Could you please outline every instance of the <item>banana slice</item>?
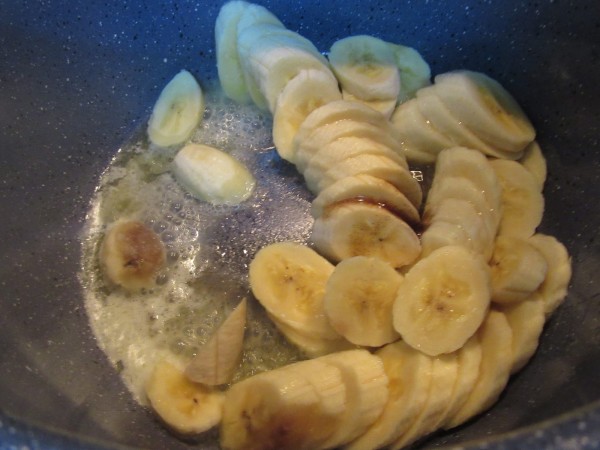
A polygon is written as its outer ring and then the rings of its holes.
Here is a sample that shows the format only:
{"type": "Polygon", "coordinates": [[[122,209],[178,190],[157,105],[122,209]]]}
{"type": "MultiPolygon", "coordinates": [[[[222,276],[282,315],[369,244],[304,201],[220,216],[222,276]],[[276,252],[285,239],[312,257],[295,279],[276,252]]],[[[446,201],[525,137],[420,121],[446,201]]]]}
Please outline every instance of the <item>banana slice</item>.
{"type": "Polygon", "coordinates": [[[355,35],[336,41],[330,49],[329,60],[333,70],[344,90],[363,100],[396,100],[400,91],[400,75],[392,49],[387,43],[375,37],[364,35],[355,35]]]}
{"type": "Polygon", "coordinates": [[[347,201],[354,201],[358,200],[381,205],[409,223],[414,224],[418,224],[420,220],[418,211],[405,195],[389,183],[378,178],[368,175],[356,175],[338,180],[320,193],[313,201],[311,211],[314,218],[317,219],[325,214],[327,210],[337,204],[347,201]]]}
{"type": "Polygon", "coordinates": [[[335,140],[318,149],[316,154],[311,158],[305,168],[304,173],[317,171],[323,173],[345,160],[354,157],[362,155],[374,155],[381,156],[393,161],[396,164],[408,170],[409,168],[404,156],[392,150],[388,147],[380,143],[368,138],[352,136],[347,136],[335,140]]]}
{"type": "MultiPolygon", "coordinates": [[[[436,163],[434,178],[452,176],[463,177],[473,182],[478,189],[482,192],[491,211],[501,212],[502,187],[496,174],[486,157],[476,150],[469,149],[462,147],[456,147],[444,150],[439,153],[436,163]]],[[[499,213],[494,216],[500,221],[501,214],[499,213]]]]}
{"type": "Polygon", "coordinates": [[[375,110],[380,112],[386,119],[390,119],[396,107],[397,103],[397,99],[393,98],[388,100],[364,100],[354,95],[349,92],[342,89],[342,96],[344,100],[348,101],[352,101],[362,103],[371,108],[375,110]]]}
{"type": "Polygon", "coordinates": [[[317,448],[336,430],[338,418],[329,416],[322,408],[322,399],[311,382],[294,370],[277,369],[253,376],[233,385],[226,393],[220,432],[220,443],[222,448],[234,450],[291,449],[309,450],[317,448]]]}
{"type": "Polygon", "coordinates": [[[223,393],[212,388],[190,381],[180,369],[166,361],[161,361],[155,367],[145,387],[146,393],[152,407],[164,422],[171,428],[177,432],[186,435],[202,433],[219,424],[221,419],[224,401],[223,393]]]}
{"type": "Polygon", "coordinates": [[[416,99],[412,99],[398,106],[391,118],[391,122],[401,136],[405,146],[405,153],[408,160],[412,162],[427,164],[434,163],[439,152],[445,149],[455,147],[454,142],[445,135],[439,132],[421,113],[416,99]]]}
{"type": "Polygon", "coordinates": [[[500,211],[491,209],[486,200],[483,192],[476,186],[474,182],[466,178],[458,176],[436,176],[428,193],[423,216],[430,216],[434,210],[438,208],[440,203],[446,199],[460,199],[468,201],[475,209],[477,213],[483,220],[490,236],[495,236],[497,233],[497,225],[500,219],[500,211]]]}
{"type": "Polygon", "coordinates": [[[143,224],[137,221],[119,220],[107,229],[100,251],[100,261],[106,275],[111,282],[122,287],[128,291],[137,291],[141,289],[153,287],[159,271],[164,267],[166,259],[165,248],[158,235],[143,224]]]}
{"type": "Polygon", "coordinates": [[[468,249],[472,246],[469,235],[463,228],[456,224],[447,222],[441,220],[437,220],[429,225],[425,231],[421,234],[421,259],[425,258],[438,249],[449,246],[459,246],[468,249]]]}
{"type": "Polygon", "coordinates": [[[310,41],[289,30],[278,30],[278,32],[269,34],[268,27],[257,23],[238,32],[238,50],[243,69],[256,84],[266,101],[269,110],[273,114],[276,108],[277,99],[288,82],[303,70],[314,69],[329,72],[326,59],[319,52],[310,41]]]}
{"type": "MultiPolygon", "coordinates": [[[[429,206],[427,213],[423,218],[424,225],[431,224],[439,221],[453,224],[465,232],[468,241],[457,241],[455,245],[463,245],[470,250],[483,256],[486,261],[491,257],[494,246],[494,237],[490,232],[486,223],[482,217],[471,203],[466,200],[451,198],[442,199],[436,206],[429,206]]],[[[427,228],[423,235],[427,234],[427,228]]]]}
{"type": "Polygon", "coordinates": [[[370,450],[388,445],[396,440],[407,431],[425,406],[432,383],[432,358],[414,349],[400,340],[384,347],[375,354],[382,359],[385,371],[389,380],[389,390],[388,399],[382,412],[373,424],[361,435],[347,446],[347,450],[370,450]]]}
{"type": "Polygon", "coordinates": [[[397,44],[388,43],[394,54],[396,63],[400,71],[400,83],[401,87],[398,101],[402,103],[414,97],[416,92],[420,89],[431,84],[431,71],[429,66],[417,50],[413,48],[397,44]]]}
{"type": "Polygon", "coordinates": [[[429,355],[435,356],[445,353],[450,353],[462,347],[467,340],[476,332],[486,316],[490,302],[489,278],[485,262],[464,248],[457,246],[448,246],[436,250],[413,266],[407,273],[399,288],[393,310],[393,325],[407,344],[429,355]]]}
{"type": "Polygon", "coordinates": [[[548,265],[543,255],[533,246],[525,240],[508,236],[498,236],[495,242],[493,255],[489,263],[491,271],[492,302],[499,304],[509,304],[522,301],[530,297],[538,288],[545,279],[548,269],[548,265]]]}
{"type": "Polygon", "coordinates": [[[323,300],[326,283],[334,268],[329,262],[308,247],[297,243],[287,242],[282,242],[269,245],[261,249],[255,256],[249,267],[249,278],[252,291],[255,296],[268,312],[279,320],[292,328],[313,336],[326,339],[336,339],[340,337],[331,326],[325,314],[323,300]]]}
{"type": "Polygon", "coordinates": [[[529,361],[537,349],[539,341],[545,322],[544,302],[539,295],[534,295],[530,298],[521,302],[503,307],[501,310],[505,315],[512,330],[512,348],[513,360],[510,373],[513,374],[521,370],[529,361]]]}
{"type": "Polygon", "coordinates": [[[346,406],[340,418],[338,428],[330,438],[323,444],[323,448],[336,448],[351,441],[364,433],[380,415],[388,400],[388,377],[385,370],[383,360],[365,350],[352,350],[331,354],[319,359],[340,369],[346,391],[346,406]]]}
{"type": "Polygon", "coordinates": [[[185,368],[185,375],[192,381],[210,386],[221,385],[230,382],[241,360],[246,318],[247,302],[244,298],[240,303],[229,315],[216,331],[185,368]]]}
{"type": "Polygon", "coordinates": [[[547,175],[547,167],[546,160],[538,143],[534,141],[525,148],[522,158],[519,161],[533,176],[539,188],[540,192],[543,190],[547,175]]]}
{"type": "Polygon", "coordinates": [[[518,237],[526,239],[534,234],[543,217],[544,205],[544,198],[539,190],[538,185],[529,171],[516,161],[494,160],[490,164],[497,176],[502,188],[502,217],[499,226],[498,234],[518,237]]]}
{"type": "Polygon", "coordinates": [[[433,127],[453,141],[456,146],[463,146],[469,148],[476,149],[487,155],[503,159],[517,159],[522,156],[522,152],[507,152],[487,143],[482,140],[468,128],[455,116],[450,108],[447,108],[437,94],[437,86],[429,86],[418,91],[416,100],[420,111],[425,118],[429,121],[433,127]]]}
{"type": "Polygon", "coordinates": [[[482,355],[482,350],[478,335],[476,332],[457,353],[458,370],[457,377],[453,390],[452,395],[447,404],[447,408],[438,426],[444,426],[447,420],[455,416],[458,411],[467,400],[479,375],[479,371],[482,355]]]}
{"type": "Polygon", "coordinates": [[[180,144],[187,140],[201,121],[204,111],[204,95],[195,78],[187,70],[182,70],[165,86],[153,108],[147,131],[150,141],[157,146],[166,147],[180,144]]]}
{"type": "Polygon", "coordinates": [[[401,449],[436,430],[446,411],[446,408],[452,396],[454,385],[457,379],[458,371],[458,366],[457,357],[455,353],[445,355],[441,355],[433,358],[431,374],[431,385],[425,405],[409,429],[396,440],[390,447],[392,449],[401,449]]]}
{"type": "Polygon", "coordinates": [[[197,144],[189,144],[178,152],[173,161],[173,172],[178,182],[191,194],[198,199],[206,201],[216,205],[236,205],[247,199],[252,193],[256,183],[254,177],[243,164],[225,152],[209,146],[197,144]]]}
{"type": "Polygon", "coordinates": [[[243,73],[238,54],[237,47],[237,27],[241,17],[250,4],[244,1],[238,0],[234,0],[224,4],[219,11],[215,24],[215,36],[217,67],[219,79],[224,92],[228,97],[240,103],[248,103],[251,99],[243,77],[243,73]]]}
{"type": "Polygon", "coordinates": [[[481,73],[462,70],[438,75],[435,79],[436,92],[440,98],[456,117],[461,122],[483,140],[501,150],[509,152],[519,152],[535,139],[535,130],[527,117],[514,98],[496,81],[481,73]]]}
{"type": "Polygon", "coordinates": [[[299,72],[285,87],[278,97],[273,122],[273,140],[278,153],[283,158],[294,163],[294,153],[293,140],[302,123],[311,111],[329,102],[341,99],[341,95],[335,77],[328,71],[311,69],[299,72]]]}
{"type": "Polygon", "coordinates": [[[333,328],[350,342],[362,346],[378,347],[397,340],[399,336],[393,327],[392,318],[392,308],[398,287],[402,281],[402,276],[395,271],[389,264],[378,259],[364,256],[356,256],[342,261],[335,268],[327,283],[325,292],[324,301],[325,312],[333,328]]]}
{"type": "Polygon", "coordinates": [[[363,154],[341,161],[324,172],[319,171],[316,167],[320,167],[320,165],[314,165],[312,170],[308,169],[303,173],[308,187],[311,191],[316,193],[320,192],[339,180],[346,177],[363,174],[372,176],[390,183],[403,193],[416,208],[420,207],[422,200],[422,191],[419,183],[412,175],[410,171],[386,157],[370,154],[363,154]]]}
{"type": "Polygon", "coordinates": [[[450,416],[443,428],[448,429],[458,426],[478,414],[486,410],[494,404],[508,382],[513,361],[512,344],[512,331],[506,316],[499,311],[491,310],[479,331],[479,338],[482,349],[482,355],[478,377],[469,396],[458,412],[450,416]]]}
{"type": "Polygon", "coordinates": [[[342,204],[332,209],[325,215],[316,219],[313,225],[311,239],[318,251],[334,262],[361,255],[378,258],[396,268],[402,267],[413,263],[418,257],[421,252],[421,245],[419,239],[412,228],[396,216],[380,206],[362,202],[342,204]]]}
{"type": "Polygon", "coordinates": [[[336,339],[317,337],[307,333],[303,333],[302,330],[293,328],[280,320],[272,314],[268,314],[269,317],[284,336],[290,342],[310,358],[314,358],[333,353],[351,349],[356,347],[344,339],[340,337],[336,339]]]}
{"type": "Polygon", "coordinates": [[[554,312],[557,307],[564,301],[572,274],[571,259],[565,246],[554,237],[538,233],[528,239],[528,243],[534,246],[545,258],[548,266],[548,270],[545,278],[538,290],[545,306],[544,310],[547,317],[554,312]]]}

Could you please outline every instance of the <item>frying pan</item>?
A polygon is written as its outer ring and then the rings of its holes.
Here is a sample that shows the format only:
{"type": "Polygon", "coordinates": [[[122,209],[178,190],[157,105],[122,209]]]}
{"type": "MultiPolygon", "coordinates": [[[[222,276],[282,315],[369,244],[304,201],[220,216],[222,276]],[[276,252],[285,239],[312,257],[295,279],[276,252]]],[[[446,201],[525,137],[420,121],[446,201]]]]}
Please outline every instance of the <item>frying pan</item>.
{"type": "MultiPolygon", "coordinates": [[[[95,342],[87,321],[78,280],[82,231],[87,210],[100,176],[122,144],[145,123],[155,99],[166,82],[183,67],[193,72],[204,84],[216,80],[213,27],[221,2],[176,0],[172,1],[60,0],[12,2],[2,0],[0,10],[0,449],[27,444],[32,448],[189,448],[166,433],[149,413],[135,404],[95,342]]],[[[459,68],[482,71],[499,80],[516,96],[538,130],[539,142],[548,157],[549,175],[545,190],[546,212],[540,230],[564,241],[572,256],[574,271],[568,299],[547,324],[539,351],[524,371],[513,378],[497,405],[472,423],[423,442],[424,446],[464,445],[485,448],[596,448],[600,443],[600,286],[599,184],[600,144],[600,4],[597,0],[525,1],[398,1],[309,0],[263,2],[290,28],[310,38],[322,51],[346,35],[364,33],[418,48],[436,73],[459,68]]]]}

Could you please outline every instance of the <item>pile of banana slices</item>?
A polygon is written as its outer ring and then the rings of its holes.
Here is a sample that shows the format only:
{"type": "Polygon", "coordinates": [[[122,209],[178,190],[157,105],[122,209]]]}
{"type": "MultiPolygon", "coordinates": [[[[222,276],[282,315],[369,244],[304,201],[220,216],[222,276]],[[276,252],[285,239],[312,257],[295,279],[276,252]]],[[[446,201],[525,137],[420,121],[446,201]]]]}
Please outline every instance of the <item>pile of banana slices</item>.
{"type": "MultiPolygon", "coordinates": [[[[536,233],[544,212],[545,159],[535,140],[535,130],[515,100],[500,84],[485,75],[464,70],[438,75],[431,85],[429,67],[415,50],[368,36],[354,36],[335,42],[326,59],[309,40],[288,29],[263,6],[233,0],[220,9],[215,28],[219,80],[227,96],[238,102],[251,102],[273,114],[273,140],[280,157],[294,164],[315,196],[311,210],[314,220],[312,247],[292,242],[277,242],[258,251],[249,267],[251,291],[284,336],[310,359],[247,378],[223,390],[213,386],[227,384],[240,351],[244,311],[227,320],[209,347],[211,363],[221,354],[227,362],[227,376],[216,376],[215,365],[196,359],[186,368],[160,363],[146,386],[152,406],[169,426],[182,434],[199,433],[219,424],[223,449],[351,449],[402,448],[439,429],[454,428],[489,408],[498,398],[512,374],[521,369],[533,355],[546,320],[565,298],[572,267],[566,248],[553,237],[536,233]],[[436,164],[433,181],[426,198],[408,163],[436,164]]],[[[152,114],[148,135],[158,146],[183,142],[191,133],[188,121],[198,124],[198,96],[188,76],[183,73],[185,92],[192,92],[195,106],[176,123],[161,121],[162,108],[152,114]],[[160,131],[170,126],[177,130],[173,140],[160,131]]],[[[192,191],[211,192],[211,183],[199,187],[195,179],[209,176],[189,169],[193,149],[175,159],[177,178],[192,191]]],[[[118,261],[124,268],[131,262],[124,256],[118,261]]],[[[247,198],[240,194],[234,204],[247,198]]]]}

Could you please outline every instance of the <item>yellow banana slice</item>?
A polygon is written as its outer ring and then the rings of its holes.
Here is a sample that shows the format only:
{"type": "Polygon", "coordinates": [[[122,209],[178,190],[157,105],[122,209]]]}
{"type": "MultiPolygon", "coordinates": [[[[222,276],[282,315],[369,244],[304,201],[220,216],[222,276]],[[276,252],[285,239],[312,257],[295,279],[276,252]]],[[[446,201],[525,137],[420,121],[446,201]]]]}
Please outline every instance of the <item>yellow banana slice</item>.
{"type": "Polygon", "coordinates": [[[491,273],[492,301],[498,304],[508,304],[522,301],[530,297],[538,288],[547,276],[548,265],[543,255],[533,246],[525,240],[508,236],[498,236],[495,242],[493,255],[489,262],[491,273]]]}
{"type": "Polygon", "coordinates": [[[539,295],[533,295],[532,297],[519,303],[505,306],[501,309],[507,319],[512,331],[512,345],[513,361],[511,367],[511,375],[522,369],[529,361],[537,349],[539,341],[545,322],[544,302],[539,295]]]}
{"type": "Polygon", "coordinates": [[[478,377],[469,396],[458,412],[449,418],[445,425],[446,429],[452,428],[461,424],[478,414],[490,408],[497,400],[508,381],[513,361],[512,344],[512,330],[506,317],[502,312],[491,310],[479,333],[479,338],[482,349],[482,356],[478,377]]]}
{"type": "Polygon", "coordinates": [[[397,44],[388,43],[394,54],[395,60],[400,72],[400,83],[401,87],[398,101],[402,103],[414,97],[416,92],[420,89],[431,84],[431,74],[430,67],[417,50],[413,48],[397,44]]]}
{"type": "Polygon", "coordinates": [[[539,288],[538,291],[544,303],[544,310],[547,317],[554,312],[557,307],[564,301],[572,274],[571,259],[565,246],[555,238],[551,236],[538,233],[528,239],[528,243],[534,246],[545,258],[548,266],[546,277],[539,288]]]}
{"type": "Polygon", "coordinates": [[[408,198],[416,208],[420,207],[422,199],[422,191],[419,183],[412,175],[410,171],[386,157],[372,154],[363,154],[341,161],[324,172],[317,169],[308,169],[303,173],[308,187],[311,191],[316,193],[320,192],[339,180],[346,177],[363,174],[372,176],[385,181],[393,185],[408,198]]]}
{"type": "Polygon", "coordinates": [[[255,179],[243,164],[225,152],[209,146],[197,144],[189,144],[178,152],[173,161],[173,172],[176,178],[183,187],[196,198],[218,205],[236,205],[247,199],[253,192],[255,185],[255,179]]]}
{"type": "Polygon", "coordinates": [[[336,41],[330,49],[329,60],[333,70],[344,90],[363,100],[396,100],[400,91],[400,75],[392,49],[387,43],[375,37],[364,35],[355,35],[336,41]]]}
{"type": "Polygon", "coordinates": [[[382,205],[387,209],[392,211],[405,221],[412,224],[418,224],[420,220],[418,211],[414,205],[410,202],[406,196],[395,187],[389,183],[373,176],[361,174],[340,179],[319,193],[312,203],[311,212],[314,218],[316,219],[326,214],[328,208],[330,208],[334,205],[347,201],[354,201],[359,200],[382,205]]]}
{"type": "Polygon", "coordinates": [[[388,399],[388,378],[384,369],[383,361],[377,356],[372,354],[365,350],[352,350],[330,354],[319,359],[336,367],[341,371],[342,378],[346,388],[346,406],[340,418],[337,429],[330,438],[323,443],[323,448],[335,448],[347,443],[364,433],[380,415],[388,399]]]}
{"type": "Polygon", "coordinates": [[[481,343],[480,345],[478,334],[476,332],[457,353],[458,372],[456,381],[453,389],[451,398],[448,400],[447,407],[438,426],[444,426],[447,420],[455,416],[458,411],[466,401],[472,390],[479,375],[479,371],[482,355],[481,343]]]}
{"type": "Polygon", "coordinates": [[[340,205],[332,209],[324,216],[317,218],[313,225],[311,239],[318,251],[334,262],[340,261],[355,256],[368,256],[378,258],[396,268],[402,267],[413,263],[419,256],[421,252],[421,245],[418,237],[412,228],[402,220],[382,207],[364,202],[356,202],[340,205]]]}
{"type": "Polygon", "coordinates": [[[277,100],[273,123],[273,140],[278,153],[283,158],[294,163],[294,153],[293,140],[300,126],[307,116],[315,109],[329,102],[341,99],[341,95],[335,77],[328,71],[310,69],[300,71],[294,78],[287,83],[277,100]]]}
{"type": "Polygon", "coordinates": [[[447,406],[452,396],[454,385],[457,379],[458,369],[457,357],[455,353],[445,355],[441,355],[433,358],[431,374],[431,385],[425,405],[409,429],[398,438],[390,447],[392,449],[400,449],[431,433],[437,429],[439,423],[443,418],[447,406]]]}
{"type": "Polygon", "coordinates": [[[253,376],[235,384],[228,390],[225,396],[220,433],[220,441],[222,449],[235,450],[289,449],[311,450],[319,447],[336,429],[338,417],[329,415],[321,407],[322,400],[312,383],[295,370],[276,369],[253,376]]]}
{"type": "Polygon", "coordinates": [[[502,188],[502,217],[499,226],[498,234],[518,237],[526,239],[534,234],[543,217],[544,205],[544,198],[539,190],[538,185],[529,171],[516,161],[494,160],[490,164],[497,176],[502,188]]]}
{"type": "Polygon", "coordinates": [[[328,261],[306,246],[291,242],[281,242],[264,247],[256,254],[249,267],[249,279],[251,288],[254,295],[270,314],[276,317],[281,322],[303,333],[326,339],[338,339],[339,335],[331,326],[325,314],[323,300],[326,283],[334,268],[328,261]]]}
{"type": "Polygon", "coordinates": [[[325,292],[324,301],[325,312],[333,328],[341,335],[354,344],[363,346],[378,347],[397,340],[399,336],[393,327],[392,318],[392,308],[398,287],[402,281],[402,276],[395,271],[390,265],[378,259],[362,256],[357,256],[342,261],[335,268],[327,283],[325,292]]]}
{"type": "Polygon", "coordinates": [[[100,261],[105,273],[109,280],[129,291],[137,291],[141,289],[153,287],[158,274],[165,264],[166,254],[163,244],[158,236],[142,223],[137,221],[119,220],[108,228],[100,250],[100,261]]]}
{"type": "Polygon", "coordinates": [[[449,246],[459,246],[468,249],[473,245],[467,232],[457,224],[438,220],[430,224],[421,236],[421,259],[425,258],[433,252],[441,248],[449,246]]]}
{"type": "Polygon", "coordinates": [[[224,400],[223,393],[212,388],[190,381],[179,368],[166,361],[161,361],[156,366],[145,387],[146,393],[152,407],[164,422],[171,428],[177,432],[185,435],[202,433],[219,424],[221,419],[224,400]]]}
{"type": "Polygon", "coordinates": [[[195,78],[187,70],[182,70],[165,86],[153,108],[151,116],[149,120],[147,132],[150,140],[153,144],[163,147],[181,144],[188,139],[201,120],[204,112],[204,95],[195,78]]]}
{"type": "Polygon", "coordinates": [[[382,359],[385,371],[389,380],[389,390],[388,399],[380,415],[366,432],[347,445],[347,450],[369,450],[382,447],[393,442],[408,430],[425,406],[431,386],[432,374],[432,358],[412,348],[402,341],[386,345],[375,354],[382,359]]]}
{"type": "Polygon", "coordinates": [[[393,309],[393,325],[407,344],[429,355],[435,356],[445,353],[450,353],[462,347],[465,343],[477,330],[486,316],[490,302],[489,278],[485,262],[479,257],[462,247],[456,246],[448,246],[436,250],[413,266],[406,274],[404,280],[400,285],[393,309]]]}
{"type": "Polygon", "coordinates": [[[461,122],[483,140],[501,150],[509,152],[518,152],[535,139],[535,130],[527,117],[510,93],[496,81],[481,73],[462,70],[437,75],[435,79],[436,92],[444,103],[461,122]]]}
{"type": "Polygon", "coordinates": [[[231,381],[235,371],[241,361],[243,341],[246,321],[247,300],[243,299],[240,303],[229,315],[207,342],[198,352],[185,369],[185,375],[192,381],[210,386],[222,385],[231,381]]]}
{"type": "Polygon", "coordinates": [[[547,166],[545,158],[539,145],[535,140],[525,148],[522,158],[519,161],[533,176],[539,188],[540,192],[543,190],[547,175],[547,166]]]}

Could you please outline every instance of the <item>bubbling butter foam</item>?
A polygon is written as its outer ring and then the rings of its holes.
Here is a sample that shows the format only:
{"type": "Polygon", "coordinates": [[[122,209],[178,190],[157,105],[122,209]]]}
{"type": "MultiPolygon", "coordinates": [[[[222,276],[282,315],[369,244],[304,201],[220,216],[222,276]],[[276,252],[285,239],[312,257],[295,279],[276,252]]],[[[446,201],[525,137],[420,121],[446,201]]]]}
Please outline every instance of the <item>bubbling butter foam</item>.
{"type": "MultiPolygon", "coordinates": [[[[88,316],[99,345],[120,374],[135,399],[142,404],[147,404],[143,387],[156,362],[164,357],[182,362],[189,360],[242,298],[251,296],[247,278],[248,265],[257,251],[269,243],[287,240],[304,242],[308,239],[312,222],[309,211],[311,197],[294,168],[281,160],[273,149],[271,135],[271,118],[251,106],[239,105],[225,98],[217,86],[206,91],[207,106],[204,119],[190,141],[216,147],[228,153],[246,165],[257,180],[256,192],[245,202],[236,206],[216,206],[196,200],[177,183],[169,171],[171,161],[180,147],[164,149],[150,145],[142,131],[118,152],[103,175],[90,208],[83,244],[81,276],[88,316]],[[158,234],[167,249],[167,266],[158,278],[156,288],[137,294],[130,294],[107,283],[99,266],[98,253],[106,226],[121,217],[141,220],[158,234]]],[[[256,302],[250,301],[243,359],[234,381],[299,359],[300,355],[279,333],[256,302]]]]}

